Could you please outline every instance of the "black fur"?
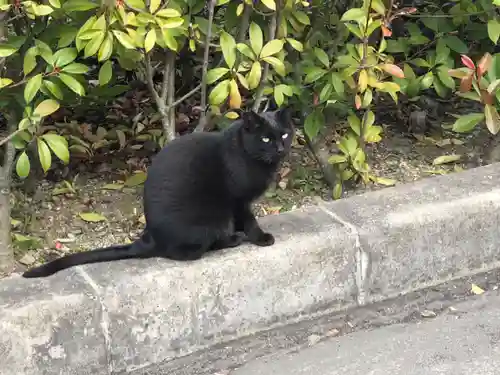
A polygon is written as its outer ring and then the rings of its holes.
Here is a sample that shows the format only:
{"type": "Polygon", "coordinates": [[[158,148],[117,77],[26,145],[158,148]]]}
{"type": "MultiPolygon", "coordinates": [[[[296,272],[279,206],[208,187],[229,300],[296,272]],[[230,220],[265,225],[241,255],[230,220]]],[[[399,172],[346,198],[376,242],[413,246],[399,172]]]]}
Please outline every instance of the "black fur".
{"type": "Polygon", "coordinates": [[[25,278],[49,276],[63,269],[77,265],[131,258],[163,257],[175,260],[196,260],[209,251],[238,246],[244,239],[243,233],[250,242],[260,246],[274,245],[274,237],[260,228],[251,210],[251,203],[267,190],[274,177],[282,160],[289,152],[294,134],[294,130],[288,108],[276,111],[263,113],[243,112],[242,117],[221,133],[195,133],[180,137],[170,143],[158,153],[150,166],[144,188],[144,206],[146,226],[140,238],[130,245],[121,245],[68,255],[23,273],[25,278]]]}

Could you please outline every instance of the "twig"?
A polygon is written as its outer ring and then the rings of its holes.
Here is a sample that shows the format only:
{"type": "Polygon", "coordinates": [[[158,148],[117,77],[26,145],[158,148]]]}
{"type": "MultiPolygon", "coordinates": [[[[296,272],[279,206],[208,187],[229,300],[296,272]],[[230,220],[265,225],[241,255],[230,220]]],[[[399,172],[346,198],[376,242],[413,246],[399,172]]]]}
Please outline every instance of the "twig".
{"type": "Polygon", "coordinates": [[[208,64],[210,49],[210,44],[212,33],[212,28],[215,8],[217,0],[211,0],[209,6],[209,13],[207,30],[206,39],[206,43],[204,52],[204,56],[202,72],[201,95],[201,101],[200,105],[202,110],[199,121],[199,123],[196,127],[195,131],[202,131],[205,129],[207,121],[206,110],[207,112],[207,78],[208,64]]]}
{"type": "Polygon", "coordinates": [[[22,131],[21,129],[17,129],[11,133],[6,137],[1,140],[0,141],[0,147],[9,141],[22,131]]]}
{"type": "MultiPolygon", "coordinates": [[[[263,98],[263,94],[265,86],[269,72],[269,63],[265,62],[264,67],[261,79],[258,88],[257,88],[255,100],[252,108],[254,112],[258,112],[263,98]]],[[[274,40],[278,23],[278,16],[282,17],[281,16],[281,1],[277,1],[277,10],[271,19],[269,26],[269,41],[274,40]]]]}
{"type": "Polygon", "coordinates": [[[168,110],[166,119],[167,117],[168,125],[163,120],[163,126],[167,129],[166,133],[167,141],[171,141],[175,139],[176,135],[176,131],[175,127],[176,123],[175,112],[175,108],[172,104],[174,103],[175,95],[175,64],[176,56],[174,52],[170,50],[166,50],[167,56],[166,62],[169,67],[168,76],[167,105],[168,110]]]}
{"type": "MultiPolygon", "coordinates": [[[[368,54],[368,48],[369,38],[365,35],[368,28],[370,18],[369,14],[372,4],[372,0],[370,0],[368,6],[367,10],[367,14],[364,31],[365,34],[362,41],[363,43],[363,54],[358,71],[362,70],[361,66],[366,65],[368,54]]],[[[368,107],[365,111],[360,127],[360,137],[359,135],[360,148],[365,152],[365,144],[364,139],[366,123],[367,118],[366,114],[369,109],[368,107]]]]}
{"type": "Polygon", "coordinates": [[[171,110],[170,109],[175,107],[190,97],[196,93],[201,89],[202,85],[200,83],[199,85],[178,99],[170,105],[167,106],[167,110],[171,110]]]}

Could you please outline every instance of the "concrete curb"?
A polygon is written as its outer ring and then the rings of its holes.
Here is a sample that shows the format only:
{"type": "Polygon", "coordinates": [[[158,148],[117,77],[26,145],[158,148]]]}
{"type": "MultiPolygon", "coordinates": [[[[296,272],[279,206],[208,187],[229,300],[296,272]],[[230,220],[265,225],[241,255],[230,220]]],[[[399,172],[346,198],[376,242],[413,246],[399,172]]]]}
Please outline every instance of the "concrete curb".
{"type": "Polygon", "coordinates": [[[272,327],[330,312],[378,301],[460,277],[500,266],[500,209],[500,163],[489,166],[451,175],[431,178],[412,184],[404,185],[262,219],[262,225],[276,234],[278,244],[269,248],[243,247],[214,254],[188,265],[164,260],[133,260],[73,268],[46,279],[25,279],[15,276],[0,281],[0,375],[78,374],[116,374],[170,360],[210,346],[272,327]]]}

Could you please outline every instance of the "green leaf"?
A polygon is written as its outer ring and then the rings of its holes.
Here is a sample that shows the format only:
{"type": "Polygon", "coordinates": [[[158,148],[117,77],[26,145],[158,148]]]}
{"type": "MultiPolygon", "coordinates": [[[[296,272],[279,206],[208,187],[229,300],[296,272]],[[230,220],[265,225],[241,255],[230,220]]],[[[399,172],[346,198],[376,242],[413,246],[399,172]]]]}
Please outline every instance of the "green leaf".
{"type": "Polygon", "coordinates": [[[461,54],[465,54],[468,53],[468,49],[469,50],[467,46],[461,39],[454,35],[450,35],[443,38],[443,39],[446,45],[452,50],[456,52],[461,54]]]}
{"type": "Polygon", "coordinates": [[[38,74],[29,79],[25,87],[24,94],[24,98],[27,104],[29,104],[34,98],[40,89],[42,82],[42,74],[38,74]]]}
{"type": "Polygon", "coordinates": [[[54,65],[58,67],[63,67],[73,62],[76,58],[78,53],[77,52],[76,48],[64,48],[55,52],[53,56],[54,61],[54,65]]]}
{"type": "Polygon", "coordinates": [[[85,0],[68,0],[70,1],[66,1],[63,5],[63,8],[66,12],[71,13],[77,11],[85,11],[96,8],[100,6],[100,4],[85,0]]]}
{"type": "Polygon", "coordinates": [[[249,73],[246,78],[248,83],[249,89],[254,89],[259,85],[261,78],[262,71],[261,64],[257,61],[255,61],[252,65],[251,69],[249,73]]]}
{"type": "Polygon", "coordinates": [[[394,186],[397,182],[396,180],[388,178],[380,177],[375,177],[374,175],[374,182],[385,186],[394,186]]]}
{"type": "Polygon", "coordinates": [[[58,102],[52,99],[47,99],[43,101],[35,108],[34,113],[32,114],[37,115],[42,117],[47,116],[55,112],[59,109],[60,105],[58,102]]]}
{"type": "Polygon", "coordinates": [[[84,57],[87,58],[93,56],[97,53],[103,42],[105,36],[103,32],[100,32],[99,34],[94,37],[89,41],[85,47],[84,52],[84,57]]]}
{"type": "Polygon", "coordinates": [[[158,11],[158,9],[161,4],[161,0],[150,0],[149,5],[149,9],[151,14],[154,14],[157,9],[158,11]]]}
{"type": "Polygon", "coordinates": [[[125,186],[130,187],[137,186],[142,184],[146,181],[147,175],[146,173],[142,172],[138,172],[134,174],[127,179],[124,184],[125,186]]]}
{"type": "Polygon", "coordinates": [[[98,79],[99,81],[99,85],[102,86],[106,85],[111,79],[112,77],[112,64],[111,60],[107,60],[101,67],[99,71],[98,79]]]}
{"type": "Polygon", "coordinates": [[[453,90],[455,87],[455,82],[452,77],[448,74],[448,68],[446,67],[442,67],[438,69],[437,70],[437,74],[440,81],[448,88],[453,90]]]}
{"type": "Polygon", "coordinates": [[[330,67],[330,63],[329,58],[325,51],[319,48],[315,47],[314,49],[314,53],[316,57],[327,69],[330,67]]]}
{"type": "Polygon", "coordinates": [[[449,155],[443,155],[438,157],[433,160],[433,165],[439,165],[448,163],[455,162],[461,159],[461,155],[453,154],[449,155]]]}
{"type": "Polygon", "coordinates": [[[342,15],[341,20],[342,21],[355,21],[359,22],[361,20],[366,18],[366,13],[363,9],[359,8],[351,8],[342,15]]]}
{"type": "Polygon", "coordinates": [[[221,31],[220,39],[220,43],[225,62],[229,68],[233,68],[236,58],[236,43],[233,37],[225,31],[221,31]]]}
{"type": "Polygon", "coordinates": [[[7,57],[17,52],[19,48],[17,48],[5,43],[1,43],[3,44],[0,44],[0,57],[7,57]]]}
{"type": "Polygon", "coordinates": [[[33,8],[34,12],[37,16],[46,16],[54,12],[54,9],[51,7],[47,5],[41,4],[32,3],[33,8]]]}
{"type": "Polygon", "coordinates": [[[52,160],[52,158],[50,150],[45,141],[40,138],[37,138],[37,143],[38,153],[40,161],[40,163],[45,174],[48,171],[51,166],[52,160]]]}
{"type": "Polygon", "coordinates": [[[144,45],[145,52],[147,53],[153,49],[156,42],[156,33],[154,29],[150,29],[145,38],[144,45]]]}
{"type": "Polygon", "coordinates": [[[272,56],[267,57],[263,58],[264,61],[272,65],[274,69],[279,75],[284,76],[286,75],[286,71],[285,66],[283,62],[277,58],[272,56]]]}
{"type": "Polygon", "coordinates": [[[58,99],[61,100],[63,99],[63,94],[59,86],[55,83],[51,81],[45,80],[43,82],[44,85],[51,94],[58,99]]]}
{"type": "Polygon", "coordinates": [[[64,84],[70,89],[77,94],[81,96],[85,96],[85,90],[82,84],[72,76],[68,74],[64,73],[59,73],[59,77],[64,84]]]}
{"type": "Polygon", "coordinates": [[[308,16],[305,12],[301,11],[295,11],[293,14],[293,15],[298,22],[304,25],[310,25],[310,20],[308,16]]]}
{"type": "Polygon", "coordinates": [[[64,137],[54,133],[47,133],[41,136],[48,145],[52,151],[63,163],[67,164],[69,161],[70,153],[69,155],[68,142],[64,137]]]}
{"type": "Polygon", "coordinates": [[[283,85],[279,85],[275,87],[274,91],[274,95],[275,101],[278,106],[280,106],[283,104],[284,100],[284,95],[282,87],[283,85]]]}
{"type": "Polygon", "coordinates": [[[270,56],[276,54],[282,50],[283,49],[284,41],[278,39],[274,39],[265,44],[260,53],[259,57],[262,58],[270,56]]]}
{"type": "Polygon", "coordinates": [[[83,220],[87,222],[100,222],[108,220],[102,215],[94,212],[80,212],[79,215],[79,217],[83,220]]]}
{"type": "Polygon", "coordinates": [[[258,56],[260,53],[262,49],[263,45],[263,33],[259,25],[254,22],[252,22],[249,29],[250,44],[255,55],[258,56]]]}
{"type": "Polygon", "coordinates": [[[342,195],[342,183],[338,182],[339,183],[336,183],[334,187],[332,192],[332,196],[334,200],[340,199],[342,195]]]}
{"type": "Polygon", "coordinates": [[[209,96],[209,102],[213,105],[219,105],[226,100],[229,94],[229,89],[230,81],[231,80],[227,79],[223,81],[222,81],[213,88],[209,96]]]}
{"type": "Polygon", "coordinates": [[[487,26],[488,35],[491,41],[496,45],[500,37],[500,22],[496,19],[493,18],[488,21],[487,26]]]}
{"type": "Polygon", "coordinates": [[[114,35],[118,40],[122,46],[128,49],[135,49],[134,43],[133,42],[129,35],[124,32],[117,30],[112,30],[112,31],[114,35]]]}
{"type": "Polygon", "coordinates": [[[331,164],[339,164],[347,161],[347,157],[344,155],[340,155],[336,154],[338,155],[333,155],[329,157],[328,162],[331,164]]]}
{"type": "Polygon", "coordinates": [[[84,74],[88,72],[89,70],[88,66],[80,63],[72,63],[62,68],[61,71],[66,73],[73,74],[84,74]]]}
{"type": "Polygon", "coordinates": [[[456,132],[462,133],[469,132],[474,129],[477,124],[485,119],[484,113],[471,113],[473,114],[464,115],[457,119],[453,125],[452,130],[456,132]]]}
{"type": "Polygon", "coordinates": [[[230,69],[223,67],[218,67],[220,68],[215,68],[208,71],[207,74],[207,82],[208,84],[212,84],[217,81],[230,71],[228,70],[230,69]]]}
{"type": "Polygon", "coordinates": [[[341,94],[345,92],[345,89],[344,82],[341,78],[337,73],[332,73],[331,78],[331,83],[332,83],[334,88],[337,93],[341,94]]]}
{"type": "Polygon", "coordinates": [[[36,58],[38,51],[37,47],[30,47],[26,52],[24,57],[23,66],[23,72],[26,77],[36,66],[37,65],[36,58]]]}
{"type": "Polygon", "coordinates": [[[304,125],[305,132],[310,139],[314,139],[318,134],[321,129],[324,125],[325,121],[324,116],[321,110],[316,109],[306,117],[304,125]]]}
{"type": "Polygon", "coordinates": [[[157,18],[157,22],[160,26],[163,29],[168,28],[173,29],[177,28],[182,25],[183,25],[184,21],[184,18],[177,18],[161,19],[161,20],[157,18]]]}
{"type": "Polygon", "coordinates": [[[27,154],[24,150],[20,155],[16,163],[16,172],[20,178],[25,178],[29,175],[30,169],[30,162],[27,154]]]}
{"type": "Polygon", "coordinates": [[[8,78],[0,78],[0,89],[7,86],[11,85],[13,82],[14,81],[8,78]]]}
{"type": "Polygon", "coordinates": [[[53,65],[54,59],[53,57],[53,53],[50,47],[44,42],[38,39],[35,39],[35,44],[38,49],[38,53],[48,64],[53,65]]]}
{"type": "Polygon", "coordinates": [[[322,77],[328,72],[322,68],[314,67],[307,72],[304,82],[304,83],[308,84],[316,81],[322,77]]]}
{"type": "Polygon", "coordinates": [[[291,38],[287,38],[286,40],[292,47],[293,48],[299,52],[302,52],[303,50],[303,44],[300,42],[296,40],[291,38]]]}

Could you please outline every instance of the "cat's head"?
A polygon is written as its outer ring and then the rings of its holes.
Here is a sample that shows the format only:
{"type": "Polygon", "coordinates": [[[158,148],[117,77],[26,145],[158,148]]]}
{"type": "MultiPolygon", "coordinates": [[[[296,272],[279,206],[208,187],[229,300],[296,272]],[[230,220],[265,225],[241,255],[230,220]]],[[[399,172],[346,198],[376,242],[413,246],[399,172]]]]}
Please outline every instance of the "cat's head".
{"type": "Polygon", "coordinates": [[[285,107],[279,110],[260,113],[252,111],[244,112],[241,117],[243,123],[241,129],[241,140],[244,151],[251,157],[267,163],[275,163],[280,161],[289,153],[295,132],[291,116],[290,109],[285,107]]]}

